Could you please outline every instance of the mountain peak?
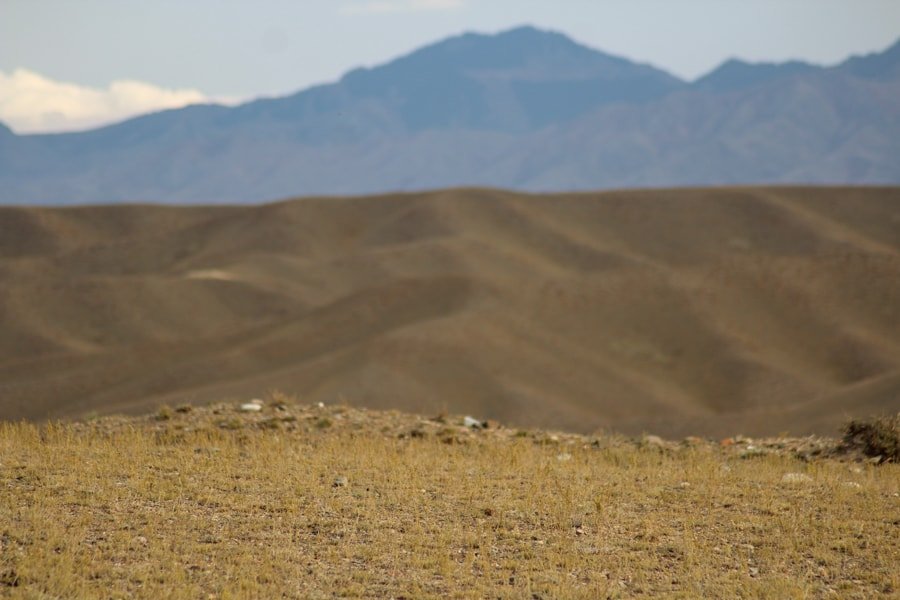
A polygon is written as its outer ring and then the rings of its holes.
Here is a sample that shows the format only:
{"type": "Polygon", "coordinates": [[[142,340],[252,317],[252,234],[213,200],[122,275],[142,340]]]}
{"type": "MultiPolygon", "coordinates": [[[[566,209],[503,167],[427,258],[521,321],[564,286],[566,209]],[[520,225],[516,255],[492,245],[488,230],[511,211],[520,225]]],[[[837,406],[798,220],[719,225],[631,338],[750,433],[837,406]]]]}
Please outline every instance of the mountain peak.
{"type": "Polygon", "coordinates": [[[869,79],[900,79],[900,39],[899,39],[883,51],[849,58],[836,68],[858,77],[869,79]]]}
{"type": "Polygon", "coordinates": [[[799,62],[776,64],[731,59],[690,86],[660,70],[597,51],[560,34],[525,26],[493,34],[468,33],[447,39],[374,68],[354,70],[338,82],[317,86],[286,97],[262,99],[235,107],[198,106],[160,112],[96,130],[55,135],[14,135],[0,126],[0,202],[101,202],[145,197],[171,201],[254,200],[290,195],[368,193],[461,185],[508,187],[536,191],[636,186],[789,183],[898,184],[900,175],[894,156],[900,155],[900,129],[895,118],[896,79],[880,77],[900,63],[900,43],[877,55],[855,58],[841,67],[824,68],[799,62]]]}
{"type": "Polygon", "coordinates": [[[792,61],[781,63],[771,63],[767,62],[753,63],[736,58],[732,58],[727,60],[711,72],[695,81],[692,85],[696,88],[716,92],[722,92],[740,90],[777,79],[815,71],[817,67],[801,61],[792,61]]]}
{"type": "Polygon", "coordinates": [[[532,42],[537,40],[552,41],[559,43],[564,43],[570,45],[579,46],[576,42],[563,33],[551,30],[540,29],[531,25],[524,25],[501,31],[492,36],[488,35],[484,37],[515,39],[532,42]]]}
{"type": "Polygon", "coordinates": [[[444,67],[450,66],[460,70],[484,70],[519,67],[527,65],[561,67],[580,65],[587,61],[610,60],[621,60],[582,45],[561,33],[539,29],[529,25],[525,25],[493,34],[469,32],[450,37],[419,49],[386,65],[407,65],[419,68],[429,64],[444,67]]]}
{"type": "Polygon", "coordinates": [[[516,131],[538,128],[554,122],[563,122],[612,102],[649,100],[659,98],[682,85],[681,81],[663,71],[603,53],[578,43],[560,33],[523,26],[494,34],[466,33],[439,41],[381,66],[350,71],[340,80],[337,95],[345,101],[393,107],[401,115],[405,129],[416,131],[428,129],[482,129],[516,131]]]}

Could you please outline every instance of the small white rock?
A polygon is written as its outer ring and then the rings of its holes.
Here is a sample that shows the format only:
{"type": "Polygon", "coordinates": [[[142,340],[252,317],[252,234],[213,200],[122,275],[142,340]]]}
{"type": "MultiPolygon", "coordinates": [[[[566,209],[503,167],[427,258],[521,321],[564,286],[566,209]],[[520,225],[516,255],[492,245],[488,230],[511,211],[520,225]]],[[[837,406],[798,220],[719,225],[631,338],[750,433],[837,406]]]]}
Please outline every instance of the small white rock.
{"type": "Polygon", "coordinates": [[[647,446],[661,448],[665,446],[664,440],[660,437],[655,435],[645,435],[642,439],[642,443],[647,446]]]}
{"type": "Polygon", "coordinates": [[[324,408],[325,406],[324,402],[321,402],[321,401],[317,403],[317,407],[320,408],[324,408]]]}
{"type": "Polygon", "coordinates": [[[463,420],[464,426],[467,427],[479,429],[483,427],[482,422],[477,420],[470,416],[465,416],[463,420]]]}
{"type": "Polygon", "coordinates": [[[245,403],[240,405],[240,410],[243,412],[258,412],[262,410],[262,404],[251,401],[252,402],[245,403]]]}
{"type": "Polygon", "coordinates": [[[572,460],[572,455],[568,453],[561,453],[557,455],[556,459],[562,462],[572,460]]]}
{"type": "Polygon", "coordinates": [[[782,483],[794,484],[807,483],[813,481],[811,477],[805,474],[801,473],[793,472],[785,473],[782,478],[782,483]]]}

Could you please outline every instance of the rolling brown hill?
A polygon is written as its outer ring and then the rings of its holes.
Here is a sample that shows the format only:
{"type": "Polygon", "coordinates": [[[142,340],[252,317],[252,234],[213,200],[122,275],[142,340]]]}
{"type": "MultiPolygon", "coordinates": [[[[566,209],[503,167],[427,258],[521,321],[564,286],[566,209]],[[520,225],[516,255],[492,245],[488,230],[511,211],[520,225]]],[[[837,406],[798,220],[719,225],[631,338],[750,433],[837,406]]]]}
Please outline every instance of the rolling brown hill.
{"type": "Polygon", "coordinates": [[[900,188],[727,188],[541,195],[470,189],[374,197],[301,199],[261,206],[193,207],[135,206],[0,209],[0,417],[37,419],[147,410],[159,405],[247,398],[275,388],[307,402],[342,403],[429,413],[445,409],[523,426],[704,435],[833,432],[844,418],[900,409],[900,188]]]}

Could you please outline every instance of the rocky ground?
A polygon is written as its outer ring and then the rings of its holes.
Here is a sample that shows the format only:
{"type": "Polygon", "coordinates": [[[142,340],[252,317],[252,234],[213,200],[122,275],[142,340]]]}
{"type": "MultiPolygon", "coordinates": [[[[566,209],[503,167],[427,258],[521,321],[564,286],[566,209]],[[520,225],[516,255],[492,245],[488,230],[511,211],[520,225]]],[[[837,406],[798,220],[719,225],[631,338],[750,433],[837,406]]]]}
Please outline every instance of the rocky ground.
{"type": "Polygon", "coordinates": [[[894,598],[899,588],[897,532],[900,524],[900,480],[896,463],[856,440],[806,438],[665,440],[649,434],[638,438],[517,429],[471,416],[418,415],[299,403],[278,396],[199,407],[164,407],[144,417],[104,417],[68,423],[0,423],[0,598],[524,598],[894,598]]]}
{"type": "Polygon", "coordinates": [[[147,428],[162,433],[175,434],[217,429],[231,431],[276,430],[295,435],[314,435],[328,433],[364,433],[399,439],[432,438],[448,444],[463,444],[480,440],[530,440],[537,444],[571,446],[583,448],[648,447],[672,454],[685,449],[703,449],[721,452],[723,456],[747,459],[770,455],[787,456],[806,461],[821,459],[878,464],[889,458],[882,455],[868,455],[861,446],[836,437],[809,436],[801,437],[780,436],[753,438],[739,434],[719,440],[691,436],[678,440],[668,440],[655,435],[632,437],[611,433],[587,435],[558,431],[517,429],[492,420],[483,421],[475,416],[441,414],[425,416],[395,411],[382,411],[338,405],[305,405],[277,393],[267,399],[249,399],[245,402],[220,403],[202,407],[184,405],[174,408],[166,406],[153,414],[141,416],[114,416],[75,422],[72,426],[78,431],[114,432],[133,427],[147,428]]]}

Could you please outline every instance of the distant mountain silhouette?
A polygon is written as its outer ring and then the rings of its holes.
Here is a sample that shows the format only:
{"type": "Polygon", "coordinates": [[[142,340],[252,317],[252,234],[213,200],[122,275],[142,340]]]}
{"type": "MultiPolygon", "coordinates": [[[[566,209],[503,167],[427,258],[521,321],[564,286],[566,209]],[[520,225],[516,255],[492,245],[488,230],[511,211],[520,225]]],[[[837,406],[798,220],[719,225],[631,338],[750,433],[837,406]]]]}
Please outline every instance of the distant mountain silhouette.
{"type": "MultiPolygon", "coordinates": [[[[601,105],[613,102],[637,102],[659,98],[682,85],[681,81],[660,70],[601,53],[579,45],[561,34],[543,32],[525,26],[496,36],[468,34],[440,42],[376,69],[359,69],[349,73],[335,86],[355,102],[373,102],[393,108],[407,130],[420,131],[429,129],[464,128],[516,131],[528,130],[577,117],[601,105]]],[[[304,92],[279,104],[288,107],[307,101],[304,92]]]]}
{"type": "Polygon", "coordinates": [[[738,90],[774,80],[812,72],[818,68],[809,64],[797,61],[782,63],[750,63],[735,59],[727,61],[710,73],[699,79],[694,84],[693,88],[720,92],[738,90]]]}
{"type": "Polygon", "coordinates": [[[900,42],[882,53],[856,57],[829,69],[804,63],[752,64],[733,59],[691,84],[656,69],[579,45],[562,34],[523,27],[495,35],[465,34],[439,42],[375,68],[352,70],[336,83],[313,87],[286,97],[257,100],[234,108],[200,105],[146,115],[114,125],[79,133],[15,136],[0,128],[0,203],[67,203],[135,201],[197,202],[256,201],[296,195],[367,193],[464,185],[483,185],[535,191],[696,184],[775,183],[900,183],[900,42]]]}
{"type": "Polygon", "coordinates": [[[840,66],[841,70],[858,77],[880,80],[900,80],[900,39],[884,52],[870,54],[865,56],[850,58],[840,66]]]}

